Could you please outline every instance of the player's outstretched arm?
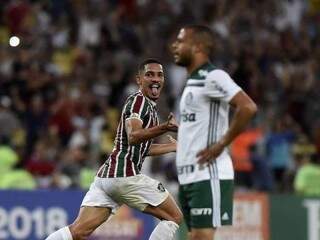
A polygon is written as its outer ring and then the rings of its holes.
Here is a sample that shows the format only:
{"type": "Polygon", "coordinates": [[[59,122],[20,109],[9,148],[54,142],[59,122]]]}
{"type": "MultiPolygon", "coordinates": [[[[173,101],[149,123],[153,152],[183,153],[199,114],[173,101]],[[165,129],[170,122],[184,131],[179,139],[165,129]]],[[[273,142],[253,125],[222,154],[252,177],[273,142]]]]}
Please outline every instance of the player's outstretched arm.
{"type": "Polygon", "coordinates": [[[178,126],[173,116],[173,115],[170,114],[167,121],[157,126],[150,128],[144,129],[142,126],[142,121],[134,118],[126,120],[126,130],[129,142],[129,144],[133,145],[138,144],[142,142],[159,136],[167,132],[171,131],[176,132],[178,128],[178,126]]]}
{"type": "Polygon", "coordinates": [[[148,154],[148,156],[153,156],[160,155],[172,152],[175,152],[177,147],[177,142],[172,136],[168,135],[167,135],[169,142],[170,143],[156,144],[152,144],[150,147],[148,154]]]}

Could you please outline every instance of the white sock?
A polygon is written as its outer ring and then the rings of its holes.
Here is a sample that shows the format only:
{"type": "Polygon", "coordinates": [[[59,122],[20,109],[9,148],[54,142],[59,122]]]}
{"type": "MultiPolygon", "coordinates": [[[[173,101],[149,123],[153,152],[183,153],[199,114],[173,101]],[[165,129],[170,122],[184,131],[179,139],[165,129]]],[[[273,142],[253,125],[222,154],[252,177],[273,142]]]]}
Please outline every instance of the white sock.
{"type": "Polygon", "coordinates": [[[179,225],[172,221],[168,221],[164,220],[166,221],[161,221],[155,228],[151,234],[149,240],[173,240],[175,235],[175,232],[178,230],[179,226],[179,225]]]}
{"type": "Polygon", "coordinates": [[[45,240],[73,240],[69,227],[65,227],[60,229],[55,232],[51,233],[45,240]]]}

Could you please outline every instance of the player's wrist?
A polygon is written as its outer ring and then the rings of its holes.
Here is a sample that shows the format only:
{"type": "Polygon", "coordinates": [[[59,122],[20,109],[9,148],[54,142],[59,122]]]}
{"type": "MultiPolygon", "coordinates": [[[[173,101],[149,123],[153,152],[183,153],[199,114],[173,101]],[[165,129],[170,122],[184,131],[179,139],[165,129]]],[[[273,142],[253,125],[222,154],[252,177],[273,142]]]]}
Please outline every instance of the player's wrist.
{"type": "Polygon", "coordinates": [[[223,139],[219,140],[216,144],[217,144],[223,148],[227,147],[228,146],[227,142],[223,139]]]}
{"type": "Polygon", "coordinates": [[[177,147],[177,143],[176,142],[172,142],[174,143],[171,143],[172,151],[170,152],[176,152],[177,147]]]}
{"type": "Polygon", "coordinates": [[[166,121],[165,123],[161,123],[163,124],[158,125],[160,130],[165,132],[168,131],[168,124],[166,121]]]}

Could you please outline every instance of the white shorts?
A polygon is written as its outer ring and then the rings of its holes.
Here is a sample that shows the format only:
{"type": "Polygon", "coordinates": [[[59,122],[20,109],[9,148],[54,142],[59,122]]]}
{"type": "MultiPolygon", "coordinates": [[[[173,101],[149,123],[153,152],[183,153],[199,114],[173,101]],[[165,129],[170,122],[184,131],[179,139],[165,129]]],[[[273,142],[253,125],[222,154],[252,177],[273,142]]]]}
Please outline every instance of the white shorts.
{"type": "Polygon", "coordinates": [[[82,202],[81,207],[85,206],[98,207],[106,207],[111,208],[113,214],[123,203],[131,207],[142,211],[149,205],[153,206],[157,206],[163,202],[167,198],[169,194],[167,190],[163,186],[160,182],[145,175],[140,174],[135,176],[118,178],[103,178],[95,177],[94,181],[91,185],[89,190],[86,194],[82,202]]]}

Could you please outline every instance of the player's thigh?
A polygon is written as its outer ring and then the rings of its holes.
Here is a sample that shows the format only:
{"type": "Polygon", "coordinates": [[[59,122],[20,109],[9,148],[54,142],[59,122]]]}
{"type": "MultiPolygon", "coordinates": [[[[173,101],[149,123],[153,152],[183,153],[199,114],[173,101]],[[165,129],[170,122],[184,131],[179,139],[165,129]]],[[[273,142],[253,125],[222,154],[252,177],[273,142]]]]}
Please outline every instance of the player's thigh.
{"type": "Polygon", "coordinates": [[[92,207],[107,208],[111,209],[113,214],[114,214],[121,204],[115,201],[112,197],[112,193],[114,192],[115,184],[114,184],[116,180],[114,179],[103,178],[95,177],[95,181],[91,184],[90,188],[83,199],[81,206],[82,207],[92,207]]]}
{"type": "Polygon", "coordinates": [[[189,201],[191,198],[188,191],[187,190],[184,185],[180,185],[179,188],[178,196],[179,204],[181,208],[183,215],[185,223],[188,229],[189,232],[191,228],[190,221],[191,221],[190,214],[190,208],[189,201]]]}
{"type": "Polygon", "coordinates": [[[182,213],[172,196],[169,194],[167,198],[161,204],[157,206],[153,206],[149,205],[144,209],[144,212],[152,215],[160,219],[168,220],[169,221],[173,221],[178,224],[180,224],[183,218],[182,213]]]}
{"type": "Polygon", "coordinates": [[[189,232],[191,232],[191,229],[195,229],[214,228],[213,219],[214,203],[213,196],[213,191],[211,187],[210,180],[205,180],[207,181],[203,181],[182,185],[180,186],[179,193],[179,200],[189,232]]]}
{"type": "Polygon", "coordinates": [[[163,186],[160,182],[145,175],[141,174],[131,177],[123,178],[118,180],[116,184],[119,190],[112,196],[117,202],[123,203],[131,207],[139,210],[144,211],[146,207],[150,205],[155,207],[158,206],[165,201],[169,197],[169,193],[163,186]]]}
{"type": "Polygon", "coordinates": [[[87,232],[91,233],[93,231],[109,218],[109,217],[111,213],[111,208],[101,207],[95,207],[83,206],[85,207],[81,207],[78,216],[71,226],[70,227],[71,231],[78,232],[87,232]]]}
{"type": "Polygon", "coordinates": [[[185,185],[183,185],[184,191],[187,196],[189,211],[189,220],[188,224],[189,228],[195,229],[212,228],[218,227],[222,225],[230,225],[232,221],[232,209],[233,187],[233,180],[227,180],[211,179],[207,180],[185,185]]]}

